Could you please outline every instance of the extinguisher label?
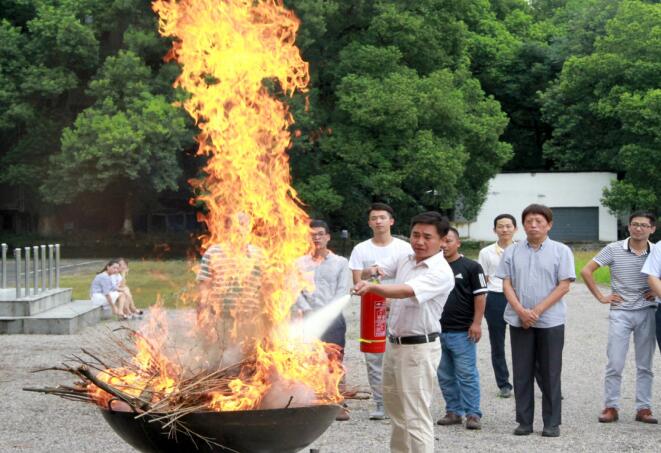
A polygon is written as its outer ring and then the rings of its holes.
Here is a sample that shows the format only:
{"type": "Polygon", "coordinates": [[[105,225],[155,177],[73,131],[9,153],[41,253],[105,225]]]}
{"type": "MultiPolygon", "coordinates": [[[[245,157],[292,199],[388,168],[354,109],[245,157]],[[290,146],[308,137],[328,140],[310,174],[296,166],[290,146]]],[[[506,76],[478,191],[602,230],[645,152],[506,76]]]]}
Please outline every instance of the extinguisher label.
{"type": "Polygon", "coordinates": [[[375,337],[386,337],[387,322],[387,318],[386,305],[383,303],[380,304],[376,304],[374,312],[375,317],[374,321],[374,325],[375,337]]]}

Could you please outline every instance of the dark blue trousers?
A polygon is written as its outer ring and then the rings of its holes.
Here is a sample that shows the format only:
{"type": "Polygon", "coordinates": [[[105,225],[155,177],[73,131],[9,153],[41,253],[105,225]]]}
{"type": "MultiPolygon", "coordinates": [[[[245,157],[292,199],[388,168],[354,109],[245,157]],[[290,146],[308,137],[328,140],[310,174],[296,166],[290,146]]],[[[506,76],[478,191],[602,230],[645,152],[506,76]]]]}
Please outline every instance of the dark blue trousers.
{"type": "Polygon", "coordinates": [[[512,385],[509,381],[509,372],[506,360],[505,351],[505,339],[507,324],[503,318],[505,308],[508,303],[503,293],[493,292],[489,292],[487,296],[485,312],[485,316],[488,326],[491,349],[491,359],[497,385],[499,389],[506,388],[512,389],[512,385]]]}

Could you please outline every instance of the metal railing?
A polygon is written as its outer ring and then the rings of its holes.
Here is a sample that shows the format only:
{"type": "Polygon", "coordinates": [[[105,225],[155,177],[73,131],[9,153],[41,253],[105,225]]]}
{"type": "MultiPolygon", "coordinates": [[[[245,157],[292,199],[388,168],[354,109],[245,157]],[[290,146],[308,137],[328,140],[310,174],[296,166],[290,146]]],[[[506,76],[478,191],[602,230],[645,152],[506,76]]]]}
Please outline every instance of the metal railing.
{"type": "MultiPolygon", "coordinates": [[[[13,252],[15,273],[14,278],[15,282],[16,298],[28,297],[51,289],[60,288],[60,244],[44,245],[20,248],[15,248],[13,252]]],[[[7,288],[7,276],[9,263],[7,257],[8,245],[3,243],[0,247],[0,288],[7,288]]]]}

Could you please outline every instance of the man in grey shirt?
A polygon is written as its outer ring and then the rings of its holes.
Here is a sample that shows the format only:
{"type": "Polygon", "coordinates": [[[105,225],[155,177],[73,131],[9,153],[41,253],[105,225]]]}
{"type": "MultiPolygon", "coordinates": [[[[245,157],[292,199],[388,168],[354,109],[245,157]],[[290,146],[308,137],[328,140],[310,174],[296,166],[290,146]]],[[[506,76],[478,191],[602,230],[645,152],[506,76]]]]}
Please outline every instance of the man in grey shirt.
{"type": "Polygon", "coordinates": [[[568,293],[571,282],[575,280],[574,260],[571,250],[565,245],[548,238],[548,233],[552,227],[552,212],[548,207],[533,203],[523,210],[522,221],[527,239],[506,248],[495,276],[503,280],[503,290],[508,302],[503,318],[510,326],[516,418],[519,425],[514,431],[514,435],[528,435],[533,431],[534,408],[534,382],[536,370],[538,374],[538,383],[542,391],[542,416],[544,424],[542,437],[559,437],[561,420],[561,384],[562,352],[564,344],[564,326],[566,315],[566,304],[562,297],[568,293]]]}
{"type": "MultiPolygon", "coordinates": [[[[295,306],[303,316],[316,310],[320,309],[339,298],[349,294],[349,283],[350,275],[347,258],[336,255],[326,247],[331,238],[328,224],[321,220],[312,220],[310,224],[312,241],[314,248],[311,253],[300,258],[297,262],[298,268],[314,286],[314,290],[310,291],[304,290],[296,300],[295,306]]],[[[331,343],[337,345],[339,354],[343,359],[345,343],[346,327],[345,317],[341,314],[335,318],[330,326],[321,337],[322,342],[331,343]]],[[[335,419],[339,421],[345,421],[350,419],[348,410],[344,408],[335,419]]]]}

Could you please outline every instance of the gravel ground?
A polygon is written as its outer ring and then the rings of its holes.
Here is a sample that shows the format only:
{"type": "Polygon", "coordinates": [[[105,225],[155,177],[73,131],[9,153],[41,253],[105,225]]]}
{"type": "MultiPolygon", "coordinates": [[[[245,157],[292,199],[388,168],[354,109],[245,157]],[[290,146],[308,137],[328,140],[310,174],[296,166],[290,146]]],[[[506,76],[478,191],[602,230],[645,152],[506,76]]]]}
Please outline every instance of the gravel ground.
{"type": "MultiPolygon", "coordinates": [[[[482,327],[484,339],[479,343],[478,364],[481,375],[483,423],[482,431],[467,431],[462,426],[435,427],[437,451],[454,450],[495,451],[615,451],[661,451],[661,426],[635,422],[634,373],[633,353],[629,354],[623,382],[620,422],[608,425],[597,423],[597,416],[602,407],[603,382],[608,309],[598,304],[582,284],[575,284],[568,298],[569,318],[567,323],[563,371],[564,419],[561,438],[551,439],[541,437],[541,395],[536,395],[537,415],[534,434],[523,438],[511,435],[514,426],[514,399],[497,399],[497,390],[491,369],[486,324],[482,327]]],[[[95,407],[20,390],[27,386],[40,386],[71,382],[68,376],[51,373],[30,374],[32,369],[57,365],[65,356],[100,343],[107,326],[88,329],[76,336],[0,336],[0,349],[5,351],[0,358],[0,451],[19,451],[42,452],[67,451],[104,453],[133,451],[105,424],[95,407]]],[[[349,452],[372,453],[387,451],[390,428],[388,421],[368,421],[368,414],[372,405],[368,400],[348,400],[352,420],[345,422],[336,422],[310,448],[319,448],[322,453],[342,453],[349,452]]],[[[358,304],[354,303],[346,309],[349,327],[346,361],[349,385],[362,389],[368,389],[362,356],[358,349],[358,304]]],[[[661,412],[661,384],[655,383],[654,407],[661,412]]],[[[440,416],[445,406],[438,391],[434,407],[435,417],[440,416]]],[[[661,375],[660,357],[656,354],[655,373],[661,375]]]]}

